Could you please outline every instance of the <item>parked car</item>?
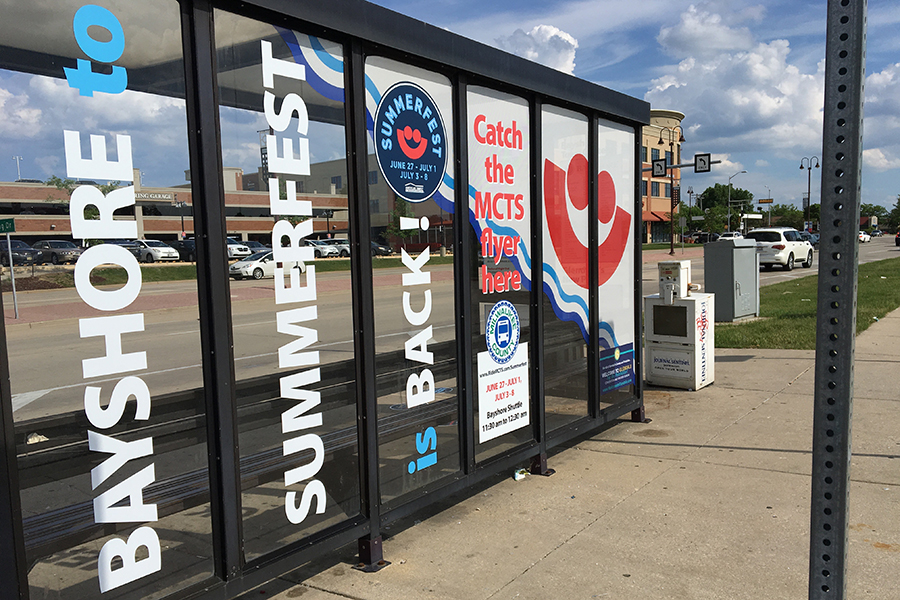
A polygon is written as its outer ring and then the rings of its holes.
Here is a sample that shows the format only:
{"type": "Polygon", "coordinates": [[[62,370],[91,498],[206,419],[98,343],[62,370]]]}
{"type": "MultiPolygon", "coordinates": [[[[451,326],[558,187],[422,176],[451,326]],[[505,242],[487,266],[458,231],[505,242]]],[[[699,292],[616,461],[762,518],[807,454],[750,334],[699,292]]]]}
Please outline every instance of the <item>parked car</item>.
{"type": "Polygon", "coordinates": [[[881,230],[875,229],[870,232],[870,236],[873,237],[881,237],[883,236],[883,232],[881,230]]]}
{"type": "Polygon", "coordinates": [[[35,243],[32,247],[40,252],[40,262],[54,264],[75,263],[84,251],[81,248],[72,242],[63,240],[42,240],[35,243]]]}
{"type": "Polygon", "coordinates": [[[196,245],[194,239],[186,239],[182,240],[177,240],[168,244],[179,253],[180,260],[187,262],[195,262],[196,258],[196,245]]]}
{"type": "Polygon", "coordinates": [[[391,256],[393,253],[392,249],[388,246],[381,244],[379,244],[373,241],[371,244],[371,256],[391,256]]]}
{"type": "MultiPolygon", "coordinates": [[[[229,270],[229,276],[237,280],[246,277],[251,277],[258,280],[267,277],[274,277],[276,268],[279,264],[274,261],[272,250],[265,251],[256,253],[230,265],[229,270]]],[[[301,273],[306,273],[306,267],[304,262],[298,261],[293,264],[293,268],[299,268],[301,273]]]]}
{"type": "Polygon", "coordinates": [[[805,268],[810,268],[813,264],[813,248],[810,242],[802,239],[799,232],[792,228],[785,228],[775,227],[754,229],[747,234],[745,238],[755,240],[757,245],[757,253],[762,267],[767,270],[771,269],[773,265],[778,264],[785,270],[789,271],[793,269],[796,261],[800,260],[805,268]]]}
{"type": "Polygon", "coordinates": [[[315,258],[332,257],[336,257],[340,256],[340,252],[338,248],[327,244],[322,240],[306,240],[306,243],[314,248],[314,254],[315,258]]]}
{"type": "Polygon", "coordinates": [[[140,239],[135,241],[141,249],[140,256],[140,260],[144,262],[151,263],[157,261],[177,261],[180,257],[178,251],[164,243],[158,240],[140,239]]]}
{"type": "Polygon", "coordinates": [[[697,232],[692,238],[694,243],[698,243],[703,244],[716,241],[719,237],[719,234],[710,232],[697,232]]]}
{"type": "Polygon", "coordinates": [[[871,240],[871,236],[867,233],[864,231],[859,231],[859,241],[862,243],[870,242],[871,240]]]}
{"type": "Polygon", "coordinates": [[[249,248],[253,254],[264,251],[269,250],[270,248],[258,241],[248,240],[241,243],[249,248]]]}
{"type": "Polygon", "coordinates": [[[109,239],[102,242],[105,243],[112,244],[121,246],[129,250],[139,261],[141,258],[141,248],[136,242],[131,240],[113,239],[109,239]]]}
{"type": "Polygon", "coordinates": [[[0,263],[2,266],[17,265],[32,265],[41,263],[41,252],[32,248],[26,242],[19,240],[10,240],[8,246],[5,238],[0,239],[0,263]]]}
{"type": "Polygon", "coordinates": [[[717,242],[718,241],[730,239],[741,239],[744,237],[742,233],[738,231],[727,231],[719,234],[717,242]]]}
{"type": "Polygon", "coordinates": [[[819,242],[820,234],[816,233],[811,233],[806,231],[802,231],[798,233],[800,233],[801,239],[808,241],[815,249],[819,242]]]}
{"type": "Polygon", "coordinates": [[[227,256],[229,259],[236,258],[243,258],[251,255],[251,249],[242,242],[240,242],[232,238],[227,238],[227,256]]]}
{"type": "Polygon", "coordinates": [[[332,246],[338,249],[340,257],[350,257],[350,249],[349,240],[345,239],[326,239],[321,241],[328,245],[332,246]]]}

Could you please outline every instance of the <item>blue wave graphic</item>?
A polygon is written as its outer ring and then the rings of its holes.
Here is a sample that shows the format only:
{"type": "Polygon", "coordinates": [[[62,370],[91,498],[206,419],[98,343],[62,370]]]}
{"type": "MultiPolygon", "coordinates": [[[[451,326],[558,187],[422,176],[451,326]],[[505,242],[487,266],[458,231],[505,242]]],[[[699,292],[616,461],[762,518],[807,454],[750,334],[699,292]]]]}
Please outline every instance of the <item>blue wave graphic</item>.
{"type": "MultiPolygon", "coordinates": [[[[285,28],[274,26],[290,50],[295,62],[306,66],[306,79],[312,88],[324,97],[334,101],[344,102],[344,90],[334,86],[323,79],[306,60],[303,54],[294,32],[285,28]]],[[[311,42],[315,38],[308,36],[311,42]]],[[[322,45],[316,40],[320,47],[322,45]]]]}
{"type": "Polygon", "coordinates": [[[554,269],[545,263],[543,266],[545,278],[543,284],[544,290],[551,302],[555,313],[560,320],[575,322],[579,327],[586,342],[589,342],[589,335],[584,322],[580,314],[567,311],[559,305],[559,301],[555,294],[558,293],[562,300],[578,305],[584,310],[584,314],[589,314],[586,302],[582,297],[568,295],[562,290],[559,278],[554,269]],[[556,285],[557,289],[552,288],[546,278],[548,274],[556,285]]]}
{"type": "Polygon", "coordinates": [[[317,56],[325,66],[338,73],[343,73],[343,64],[342,60],[339,60],[326,51],[317,37],[309,36],[310,43],[317,56]]]}

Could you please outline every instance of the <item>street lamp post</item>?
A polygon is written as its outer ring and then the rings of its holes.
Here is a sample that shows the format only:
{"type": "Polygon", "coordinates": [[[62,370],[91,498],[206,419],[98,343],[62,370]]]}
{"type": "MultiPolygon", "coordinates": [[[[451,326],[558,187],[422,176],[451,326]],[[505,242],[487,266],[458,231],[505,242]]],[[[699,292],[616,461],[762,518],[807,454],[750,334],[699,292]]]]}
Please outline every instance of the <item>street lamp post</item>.
{"type": "Polygon", "coordinates": [[[663,131],[668,131],[670,151],[670,155],[673,162],[667,166],[670,170],[670,255],[675,255],[674,242],[674,221],[676,205],[676,199],[681,194],[676,194],[674,180],[674,170],[673,165],[678,162],[675,157],[674,136],[676,130],[680,130],[678,143],[684,143],[683,129],[679,124],[674,127],[661,127],[658,145],[663,145],[663,131]]]}
{"type": "Polygon", "coordinates": [[[810,217],[811,201],[811,170],[813,167],[812,161],[815,160],[815,168],[820,168],[818,157],[814,156],[812,157],[802,157],[800,165],[800,170],[804,169],[803,162],[805,159],[807,166],[805,167],[808,171],[807,204],[806,209],[805,228],[811,229],[810,217]]]}
{"type": "Polygon", "coordinates": [[[16,161],[17,165],[17,180],[21,180],[20,161],[24,158],[20,156],[13,156],[12,159],[16,161]]]}
{"type": "Polygon", "coordinates": [[[736,173],[728,178],[728,206],[727,229],[729,231],[731,231],[731,224],[730,220],[731,216],[731,181],[736,175],[748,172],[745,169],[736,173]]]}
{"type": "MultiPolygon", "coordinates": [[[[771,227],[771,205],[770,203],[768,210],[768,226],[771,227]]],[[[771,192],[769,186],[763,186],[767,188],[767,199],[771,200],[772,199],[771,192]]]]}
{"type": "Polygon", "coordinates": [[[182,241],[186,237],[184,225],[184,218],[183,209],[186,203],[182,201],[180,203],[177,199],[177,194],[175,200],[173,204],[176,208],[179,208],[180,217],[181,221],[181,237],[182,241]]]}

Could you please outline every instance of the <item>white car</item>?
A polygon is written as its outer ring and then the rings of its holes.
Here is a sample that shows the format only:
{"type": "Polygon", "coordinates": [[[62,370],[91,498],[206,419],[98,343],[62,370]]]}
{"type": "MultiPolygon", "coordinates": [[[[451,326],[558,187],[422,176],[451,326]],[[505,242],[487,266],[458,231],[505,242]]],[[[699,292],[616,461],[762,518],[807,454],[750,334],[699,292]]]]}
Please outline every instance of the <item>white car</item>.
{"type": "Polygon", "coordinates": [[[871,240],[871,236],[867,233],[864,231],[859,231],[859,240],[861,243],[870,242],[871,240]]]}
{"type": "Polygon", "coordinates": [[[329,245],[323,240],[306,240],[307,245],[313,247],[315,258],[332,257],[340,257],[340,251],[338,247],[329,245]]]}
{"type": "Polygon", "coordinates": [[[326,239],[321,241],[330,246],[337,248],[339,252],[340,257],[350,257],[350,247],[348,239],[326,239]]]}
{"type": "Polygon", "coordinates": [[[718,240],[719,241],[731,239],[741,239],[744,237],[742,233],[738,231],[727,231],[720,234],[718,240]]]}
{"type": "Polygon", "coordinates": [[[248,257],[252,254],[248,246],[232,238],[227,238],[227,255],[229,259],[248,257]]]}
{"type": "Polygon", "coordinates": [[[778,264],[785,270],[789,271],[793,269],[796,262],[800,262],[805,269],[813,266],[813,247],[809,242],[802,239],[799,232],[792,228],[775,227],[755,229],[749,232],[745,237],[756,241],[757,251],[761,266],[768,271],[773,265],[778,264]]]}
{"type": "Polygon", "coordinates": [[[177,261],[180,257],[178,251],[162,242],[157,240],[144,239],[140,239],[135,242],[140,248],[140,260],[144,262],[151,263],[157,261],[177,261]]]}
{"type": "MultiPolygon", "coordinates": [[[[259,252],[252,255],[230,265],[229,270],[229,276],[235,279],[252,278],[257,280],[267,277],[274,277],[276,268],[279,263],[274,262],[272,251],[267,249],[267,251],[259,252]]],[[[306,272],[306,266],[302,261],[298,261],[292,266],[299,269],[301,274],[306,272]]]]}

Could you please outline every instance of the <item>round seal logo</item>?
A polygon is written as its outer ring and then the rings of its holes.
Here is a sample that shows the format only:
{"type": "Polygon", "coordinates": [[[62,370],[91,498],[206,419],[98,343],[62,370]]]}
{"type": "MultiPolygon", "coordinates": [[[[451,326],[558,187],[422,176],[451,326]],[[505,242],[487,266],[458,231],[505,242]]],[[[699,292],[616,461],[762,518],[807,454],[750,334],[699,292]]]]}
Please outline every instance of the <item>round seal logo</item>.
{"type": "Polygon", "coordinates": [[[443,121],[436,104],[424,89],[410,82],[402,82],[394,85],[383,95],[375,113],[374,128],[375,153],[381,171],[387,183],[397,195],[413,203],[423,202],[431,197],[439,187],[445,173],[447,161],[445,144],[446,138],[443,121]]]}
{"type": "Polygon", "coordinates": [[[518,314],[513,304],[504,300],[494,305],[488,315],[485,333],[485,338],[488,352],[494,361],[501,364],[509,362],[515,354],[519,344],[520,334],[520,323],[518,314]]]}

